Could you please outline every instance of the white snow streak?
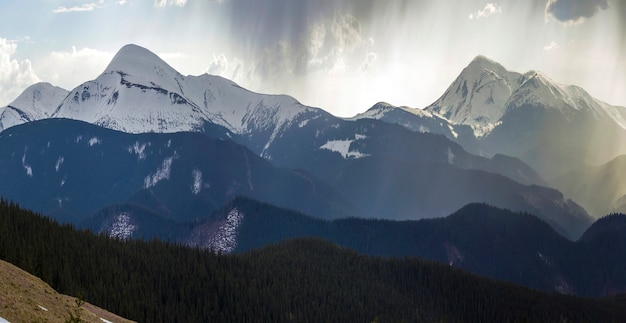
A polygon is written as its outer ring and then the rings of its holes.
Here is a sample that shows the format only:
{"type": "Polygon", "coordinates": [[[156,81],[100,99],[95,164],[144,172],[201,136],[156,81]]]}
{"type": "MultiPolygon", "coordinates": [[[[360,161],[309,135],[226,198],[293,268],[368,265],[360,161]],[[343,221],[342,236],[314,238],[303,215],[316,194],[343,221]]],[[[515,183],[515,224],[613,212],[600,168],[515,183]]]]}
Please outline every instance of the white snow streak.
{"type": "Polygon", "coordinates": [[[202,172],[196,169],[194,169],[192,173],[193,180],[192,189],[192,194],[197,195],[201,192],[202,188],[202,172]]]}
{"type": "Polygon", "coordinates": [[[171,171],[171,168],[174,157],[173,156],[165,159],[162,164],[160,168],[153,174],[147,176],[144,180],[144,188],[149,188],[153,187],[160,181],[165,179],[169,179],[171,171]]]}
{"type": "Polygon", "coordinates": [[[62,156],[60,156],[57,161],[55,165],[55,170],[58,174],[60,168],[62,165],[64,161],[64,157],[62,156]]]}
{"type": "Polygon", "coordinates": [[[26,154],[24,153],[22,157],[22,165],[26,172],[26,173],[29,177],[33,177],[33,173],[32,168],[30,165],[26,164],[25,159],[26,161],[26,154]]]}
{"type": "Polygon", "coordinates": [[[101,140],[99,139],[100,138],[95,137],[91,138],[88,142],[88,144],[90,147],[94,147],[93,146],[101,143],[101,140]]]}
{"type": "Polygon", "coordinates": [[[451,148],[448,148],[447,153],[447,159],[449,164],[452,165],[453,165],[455,157],[454,153],[452,152],[451,148]]]}

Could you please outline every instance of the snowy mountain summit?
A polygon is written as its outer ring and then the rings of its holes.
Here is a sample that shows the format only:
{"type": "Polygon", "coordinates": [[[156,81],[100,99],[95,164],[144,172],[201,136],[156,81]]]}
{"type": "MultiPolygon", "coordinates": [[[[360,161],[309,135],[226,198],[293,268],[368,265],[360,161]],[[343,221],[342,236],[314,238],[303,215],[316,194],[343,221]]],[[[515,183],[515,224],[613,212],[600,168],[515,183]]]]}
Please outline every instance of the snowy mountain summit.
{"type": "Polygon", "coordinates": [[[62,100],[67,96],[68,91],[44,82],[31,85],[17,98],[7,106],[0,108],[0,132],[12,126],[40,119],[49,118],[62,100]]]}
{"type": "Polygon", "coordinates": [[[153,53],[146,49],[135,45],[125,45],[115,56],[104,72],[95,80],[87,82],[76,88],[60,106],[53,116],[82,120],[112,129],[133,133],[158,132],[197,131],[207,123],[220,125],[235,133],[244,134],[249,131],[257,131],[264,126],[268,130],[291,119],[296,115],[311,109],[303,106],[291,97],[263,95],[250,92],[223,78],[206,74],[199,76],[183,76],[153,53]]]}
{"type": "Polygon", "coordinates": [[[500,64],[483,56],[476,56],[460,74],[441,97],[429,106],[425,110],[441,116],[456,124],[468,125],[472,128],[476,137],[482,137],[488,134],[496,127],[501,124],[503,117],[512,110],[528,105],[550,109],[556,109],[562,112],[566,113],[571,109],[583,112],[591,112],[595,118],[609,117],[626,130],[626,122],[624,122],[624,109],[614,107],[596,100],[581,88],[576,86],[558,84],[539,72],[531,71],[524,74],[508,71],[500,64]]]}
{"type": "Polygon", "coordinates": [[[264,95],[251,92],[226,79],[206,74],[198,76],[183,76],[155,54],[137,45],[125,45],[114,57],[103,73],[94,80],[85,82],[68,93],[63,90],[56,94],[44,95],[46,104],[55,108],[47,113],[40,113],[38,108],[25,100],[16,100],[17,103],[0,111],[8,116],[0,119],[1,130],[14,125],[45,118],[66,118],[84,121],[104,127],[129,133],[145,133],[149,132],[168,133],[184,131],[202,131],[208,125],[221,126],[233,133],[241,135],[253,134],[263,134],[260,145],[267,148],[283,128],[326,113],[319,109],[304,106],[292,97],[281,95],[264,95]]]}
{"type": "Polygon", "coordinates": [[[471,126],[476,136],[480,137],[488,133],[497,126],[500,119],[504,114],[506,107],[506,103],[519,86],[521,75],[517,73],[508,71],[501,65],[483,56],[477,56],[461,73],[440,98],[426,109],[447,119],[457,124],[465,124],[471,126]]]}

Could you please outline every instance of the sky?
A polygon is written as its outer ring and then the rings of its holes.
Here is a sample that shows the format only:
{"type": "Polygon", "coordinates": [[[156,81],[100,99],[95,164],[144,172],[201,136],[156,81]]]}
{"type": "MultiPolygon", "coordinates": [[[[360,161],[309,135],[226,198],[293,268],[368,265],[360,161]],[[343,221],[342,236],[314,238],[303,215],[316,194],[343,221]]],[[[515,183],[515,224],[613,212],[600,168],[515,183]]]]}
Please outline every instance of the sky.
{"type": "Polygon", "coordinates": [[[9,104],[28,86],[37,82],[48,82],[69,90],[99,76],[122,45],[133,43],[151,50],[184,75],[214,74],[225,77],[252,91],[269,94],[288,94],[307,105],[322,108],[338,116],[351,116],[365,111],[377,102],[384,101],[394,105],[424,108],[439,98],[467,64],[477,55],[485,55],[515,72],[540,71],[556,82],[581,86],[594,97],[613,105],[626,106],[626,0],[471,0],[459,1],[437,0],[71,0],[0,1],[0,107],[9,104]]]}

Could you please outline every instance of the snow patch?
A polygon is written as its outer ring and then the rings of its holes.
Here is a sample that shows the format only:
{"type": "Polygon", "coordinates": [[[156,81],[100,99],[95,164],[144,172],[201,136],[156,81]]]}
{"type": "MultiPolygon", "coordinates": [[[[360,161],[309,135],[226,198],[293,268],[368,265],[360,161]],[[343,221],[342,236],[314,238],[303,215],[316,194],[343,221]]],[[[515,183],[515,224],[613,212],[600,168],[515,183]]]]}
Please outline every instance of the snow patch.
{"type": "Polygon", "coordinates": [[[111,237],[121,239],[127,239],[131,237],[133,233],[139,227],[131,223],[130,213],[122,212],[115,217],[111,226],[107,230],[107,234],[111,237]]]}
{"type": "Polygon", "coordinates": [[[103,318],[100,318],[101,321],[105,323],[114,323],[110,321],[103,318]]]}
{"type": "Polygon", "coordinates": [[[64,161],[64,157],[62,156],[60,156],[57,160],[57,161],[55,165],[55,170],[58,174],[60,168],[62,165],[64,161]]]}
{"type": "MultiPolygon", "coordinates": [[[[419,132],[422,133],[429,133],[430,131],[431,130],[427,127],[423,125],[420,125],[419,128],[419,132]]],[[[456,135],[453,134],[455,137],[456,139],[456,135]]]]}
{"type": "Polygon", "coordinates": [[[452,152],[451,148],[448,148],[447,153],[447,159],[449,164],[452,165],[453,165],[455,157],[454,153],[452,152]]]}
{"type": "Polygon", "coordinates": [[[320,149],[324,149],[340,153],[344,159],[352,158],[356,158],[356,159],[364,157],[369,156],[368,154],[364,154],[360,152],[356,151],[350,151],[350,144],[356,140],[351,140],[347,139],[345,140],[331,140],[325,143],[324,145],[320,146],[320,149]]]}
{"type": "Polygon", "coordinates": [[[355,140],[359,140],[366,139],[367,137],[366,135],[360,134],[355,134],[355,140]]]}
{"type": "Polygon", "coordinates": [[[310,120],[308,119],[305,120],[299,123],[298,127],[301,128],[302,128],[307,125],[310,120]]]}
{"type": "MultiPolygon", "coordinates": [[[[135,142],[133,146],[128,146],[127,150],[130,154],[134,154],[137,155],[139,160],[143,160],[146,158],[145,149],[147,145],[148,144],[144,143],[135,142]]],[[[168,149],[169,147],[169,143],[170,145],[171,141],[172,140],[168,141],[168,149]]]]}
{"type": "Polygon", "coordinates": [[[448,124],[448,127],[450,131],[454,138],[457,138],[458,136],[458,135],[454,130],[452,126],[448,124]]]}
{"type": "Polygon", "coordinates": [[[244,214],[235,208],[230,211],[225,219],[211,223],[206,223],[203,228],[195,231],[190,238],[187,243],[189,246],[198,247],[224,253],[230,253],[234,251],[237,246],[237,238],[239,227],[244,219],[244,214]]]}
{"type": "Polygon", "coordinates": [[[226,220],[219,227],[215,235],[209,239],[208,244],[209,249],[216,251],[220,251],[224,253],[231,253],[237,246],[237,239],[238,229],[243,219],[244,215],[235,208],[229,212],[226,220]]]}
{"type": "Polygon", "coordinates": [[[173,162],[174,156],[165,159],[162,163],[161,167],[157,169],[155,173],[147,176],[144,180],[144,188],[150,188],[155,186],[159,181],[170,178],[171,168],[173,162]]]}
{"type": "Polygon", "coordinates": [[[22,160],[22,165],[26,172],[26,173],[29,177],[33,177],[33,174],[32,167],[26,163],[26,153],[24,153],[21,160],[22,160]]]}
{"type": "Polygon", "coordinates": [[[192,194],[197,195],[201,192],[202,188],[202,172],[196,169],[194,169],[192,173],[193,182],[192,187],[192,194]]]}
{"type": "Polygon", "coordinates": [[[81,135],[77,136],[75,139],[75,143],[79,143],[83,140],[83,136],[81,135]]]}
{"type": "Polygon", "coordinates": [[[11,323],[9,321],[1,317],[0,318],[0,323],[11,323]]]}
{"type": "Polygon", "coordinates": [[[88,141],[88,145],[91,147],[94,147],[92,146],[97,145],[101,143],[101,140],[97,137],[93,137],[88,141]]]}
{"type": "Polygon", "coordinates": [[[48,310],[48,309],[40,305],[38,305],[38,308],[42,310],[47,312],[48,310]]]}

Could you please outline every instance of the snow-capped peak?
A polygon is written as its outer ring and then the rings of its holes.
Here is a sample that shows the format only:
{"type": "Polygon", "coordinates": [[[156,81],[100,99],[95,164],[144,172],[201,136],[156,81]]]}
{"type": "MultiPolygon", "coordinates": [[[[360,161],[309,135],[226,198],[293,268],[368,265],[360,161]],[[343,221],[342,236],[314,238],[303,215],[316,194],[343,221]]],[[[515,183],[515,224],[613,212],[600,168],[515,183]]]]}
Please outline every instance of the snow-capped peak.
{"type": "Polygon", "coordinates": [[[125,78],[132,83],[161,88],[169,91],[184,92],[183,85],[184,81],[184,77],[177,71],[158,56],[147,49],[137,45],[131,44],[122,47],[114,57],[105,70],[103,74],[112,73],[122,73],[125,78]]]}
{"type": "Polygon", "coordinates": [[[483,56],[477,56],[461,73],[446,91],[443,96],[424,110],[438,114],[454,123],[469,125],[473,129],[476,136],[482,136],[490,132],[498,123],[505,111],[505,104],[511,95],[519,85],[520,74],[508,71],[501,65],[483,56]]]}
{"type": "Polygon", "coordinates": [[[126,45],[118,52],[102,74],[94,80],[86,82],[75,88],[58,107],[51,117],[66,118],[79,120],[116,130],[132,133],[159,132],[201,131],[211,124],[219,125],[236,134],[260,133],[255,144],[264,153],[281,131],[294,124],[303,124],[322,115],[331,116],[322,110],[304,106],[293,98],[283,95],[265,95],[252,92],[244,89],[233,82],[220,77],[206,74],[198,76],[183,76],[155,54],[146,49],[136,45],[126,45]]]}
{"type": "Polygon", "coordinates": [[[378,119],[383,120],[386,114],[390,113],[398,109],[412,114],[419,117],[424,117],[429,118],[433,117],[432,113],[421,109],[416,109],[404,106],[401,107],[395,106],[386,102],[378,102],[366,111],[358,114],[353,117],[346,119],[351,120],[355,120],[367,118],[372,119],[378,119]]]}
{"type": "Polygon", "coordinates": [[[12,126],[32,121],[50,117],[56,108],[63,100],[67,96],[68,91],[59,87],[54,86],[48,83],[41,82],[30,86],[12,102],[5,107],[0,108],[0,132],[12,126]]]}
{"type": "Polygon", "coordinates": [[[626,129],[626,113],[623,108],[612,107],[593,98],[580,87],[558,84],[540,72],[536,71],[530,71],[524,74],[508,71],[500,64],[483,56],[477,56],[460,74],[442,96],[425,110],[441,116],[455,124],[462,124],[470,126],[473,130],[476,137],[485,136],[501,123],[502,117],[508,112],[522,106],[529,104],[547,109],[556,109],[562,112],[571,111],[588,111],[597,119],[607,115],[622,127],[626,129]]]}
{"type": "Polygon", "coordinates": [[[566,85],[555,82],[539,71],[529,71],[522,76],[518,90],[513,94],[507,103],[507,111],[515,109],[526,104],[531,104],[540,106],[546,109],[554,109],[566,113],[569,111],[587,112],[597,119],[607,117],[611,119],[622,128],[626,130],[626,109],[609,105],[593,98],[590,94],[580,87],[573,85],[566,85]]]}

